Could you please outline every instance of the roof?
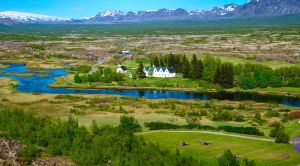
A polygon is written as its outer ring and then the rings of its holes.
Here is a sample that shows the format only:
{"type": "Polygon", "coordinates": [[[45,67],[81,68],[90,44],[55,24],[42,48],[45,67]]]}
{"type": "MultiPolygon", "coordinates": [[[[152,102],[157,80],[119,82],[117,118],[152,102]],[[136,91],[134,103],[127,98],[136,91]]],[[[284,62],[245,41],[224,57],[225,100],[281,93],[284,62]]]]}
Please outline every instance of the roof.
{"type": "Polygon", "coordinates": [[[173,67],[169,67],[167,68],[170,73],[176,73],[175,69],[173,67]]]}
{"type": "Polygon", "coordinates": [[[120,68],[124,71],[126,71],[128,69],[123,65],[118,68],[120,68]]]}
{"type": "Polygon", "coordinates": [[[176,73],[175,69],[172,67],[166,67],[168,68],[162,67],[151,67],[147,66],[149,67],[144,67],[144,70],[148,71],[156,69],[158,71],[162,70],[164,73],[167,69],[169,72],[170,73],[176,73]]]}

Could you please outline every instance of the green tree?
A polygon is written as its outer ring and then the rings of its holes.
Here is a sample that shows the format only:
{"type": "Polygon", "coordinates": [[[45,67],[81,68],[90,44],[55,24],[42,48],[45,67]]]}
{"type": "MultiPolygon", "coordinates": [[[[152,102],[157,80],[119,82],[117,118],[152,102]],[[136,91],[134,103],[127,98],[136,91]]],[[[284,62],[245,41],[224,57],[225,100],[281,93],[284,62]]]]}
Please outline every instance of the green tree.
{"type": "Polygon", "coordinates": [[[137,120],[135,119],[131,116],[121,116],[120,120],[120,124],[119,126],[120,130],[127,133],[128,131],[128,133],[132,133],[136,132],[141,131],[141,127],[137,120]]]}
{"type": "Polygon", "coordinates": [[[257,87],[255,78],[250,75],[246,75],[248,76],[242,76],[242,79],[241,77],[239,87],[246,90],[251,89],[253,89],[257,87]]]}
{"type": "Polygon", "coordinates": [[[147,77],[146,76],[144,72],[144,67],[142,63],[141,62],[137,70],[137,76],[139,79],[143,79],[147,77]]]}
{"type": "Polygon", "coordinates": [[[184,55],[183,60],[182,64],[183,62],[182,66],[183,64],[182,69],[182,73],[184,78],[189,78],[190,76],[190,72],[191,66],[190,68],[190,63],[186,57],[184,55]]]}
{"type": "Polygon", "coordinates": [[[74,76],[74,82],[77,83],[82,83],[82,79],[80,77],[78,73],[74,76]]]}
{"type": "Polygon", "coordinates": [[[189,126],[196,126],[200,124],[201,117],[201,113],[199,112],[194,111],[190,112],[187,114],[186,121],[189,126]]]}
{"type": "Polygon", "coordinates": [[[220,157],[218,161],[219,165],[220,166],[239,166],[240,164],[240,163],[236,155],[233,154],[230,150],[226,150],[222,156],[220,157]]]}
{"type": "Polygon", "coordinates": [[[233,85],[234,79],[234,73],[233,64],[229,63],[225,63],[223,64],[222,64],[221,68],[221,72],[220,85],[226,88],[231,88],[235,85],[233,85]]]}
{"type": "Polygon", "coordinates": [[[255,166],[255,161],[254,160],[250,160],[247,158],[243,160],[243,162],[244,166],[255,166]]]}
{"type": "Polygon", "coordinates": [[[155,67],[156,66],[160,66],[160,62],[158,56],[155,56],[154,59],[153,63],[155,67]]]}
{"type": "Polygon", "coordinates": [[[290,137],[284,130],[280,130],[282,131],[279,131],[276,135],[275,141],[276,143],[289,144],[290,138],[290,137]]]}
{"type": "Polygon", "coordinates": [[[210,82],[213,82],[217,68],[221,65],[221,63],[220,59],[217,59],[210,55],[208,55],[204,57],[203,62],[203,79],[210,82]]]}

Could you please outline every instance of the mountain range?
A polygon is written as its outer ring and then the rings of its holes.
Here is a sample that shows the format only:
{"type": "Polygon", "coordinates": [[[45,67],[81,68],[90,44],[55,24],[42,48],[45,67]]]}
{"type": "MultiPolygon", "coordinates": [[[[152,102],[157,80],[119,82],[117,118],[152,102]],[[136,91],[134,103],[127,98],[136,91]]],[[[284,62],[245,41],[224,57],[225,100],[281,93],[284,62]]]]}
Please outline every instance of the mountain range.
{"type": "Polygon", "coordinates": [[[98,23],[128,22],[135,22],[157,20],[167,20],[190,19],[215,19],[234,18],[255,17],[268,16],[283,15],[300,14],[300,0],[251,0],[246,3],[242,5],[238,5],[233,3],[225,5],[221,7],[215,7],[209,10],[200,10],[188,11],[184,9],[180,8],[172,10],[166,9],[133,12],[131,11],[127,12],[117,11],[108,11],[102,12],[94,16],[89,18],[77,19],[69,19],[60,17],[56,17],[44,15],[11,11],[0,12],[0,24],[33,23],[45,23],[43,24],[52,23],[91,23],[89,24],[98,23]]]}

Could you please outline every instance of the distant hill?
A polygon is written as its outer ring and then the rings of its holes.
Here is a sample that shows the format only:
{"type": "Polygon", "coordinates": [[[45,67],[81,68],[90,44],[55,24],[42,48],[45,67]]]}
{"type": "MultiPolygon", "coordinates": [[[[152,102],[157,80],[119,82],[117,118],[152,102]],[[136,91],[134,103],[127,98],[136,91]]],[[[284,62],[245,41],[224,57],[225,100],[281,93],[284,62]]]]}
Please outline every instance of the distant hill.
{"type": "Polygon", "coordinates": [[[172,10],[166,9],[153,10],[133,12],[133,11],[126,12],[118,11],[107,11],[99,13],[93,17],[81,19],[70,19],[37,14],[17,12],[13,11],[0,12],[0,24],[10,24],[9,22],[32,24],[33,23],[51,24],[56,23],[86,24],[109,23],[139,22],[151,21],[170,20],[197,20],[201,19],[206,20],[214,20],[238,18],[260,17],[271,16],[278,16],[295,15],[300,14],[300,0],[251,0],[246,3],[242,5],[238,5],[233,3],[229,4],[219,7],[215,7],[209,10],[200,10],[188,11],[184,9],[180,8],[172,10]]]}
{"type": "Polygon", "coordinates": [[[252,0],[247,3],[243,5],[238,7],[235,11],[232,12],[232,15],[236,17],[245,17],[264,16],[284,15],[295,14],[299,14],[300,12],[300,0],[252,0]]]}

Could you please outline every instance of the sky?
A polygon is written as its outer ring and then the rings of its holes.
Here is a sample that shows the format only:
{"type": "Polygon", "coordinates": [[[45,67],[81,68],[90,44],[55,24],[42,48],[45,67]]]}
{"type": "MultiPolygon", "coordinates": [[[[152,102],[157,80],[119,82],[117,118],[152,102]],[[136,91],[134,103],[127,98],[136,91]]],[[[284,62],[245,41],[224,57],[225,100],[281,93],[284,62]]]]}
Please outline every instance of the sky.
{"type": "Polygon", "coordinates": [[[0,11],[15,11],[35,13],[70,18],[77,18],[90,17],[104,11],[111,10],[132,11],[151,10],[155,10],[163,8],[171,9],[182,8],[189,10],[207,9],[211,9],[212,7],[219,6],[230,3],[243,4],[249,0],[0,0],[0,11]]]}

